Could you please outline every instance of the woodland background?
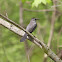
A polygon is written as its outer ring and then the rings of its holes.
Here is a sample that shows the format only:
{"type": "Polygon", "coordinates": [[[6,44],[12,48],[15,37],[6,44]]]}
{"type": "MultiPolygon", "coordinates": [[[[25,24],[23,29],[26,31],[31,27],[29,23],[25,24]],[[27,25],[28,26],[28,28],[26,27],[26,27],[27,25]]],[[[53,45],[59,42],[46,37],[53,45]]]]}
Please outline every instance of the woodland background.
{"type": "MultiPolygon", "coordinates": [[[[42,40],[43,37],[43,39],[45,44],[47,44],[52,50],[56,54],[62,59],[62,0],[55,0],[55,3],[54,0],[53,1],[47,0],[47,3],[46,0],[42,0],[42,3],[41,0],[21,0],[23,1],[19,0],[0,0],[0,13],[4,15],[15,22],[19,24],[25,28],[26,28],[26,27],[30,21],[31,19],[31,18],[35,17],[41,19],[37,21],[37,26],[36,30],[31,34],[35,35],[38,39],[42,40]]],[[[52,59],[48,58],[50,57],[45,58],[45,56],[44,51],[39,48],[37,47],[39,46],[37,46],[28,40],[25,42],[20,42],[21,37],[14,33],[4,27],[0,25],[0,62],[53,62],[52,59]]]]}

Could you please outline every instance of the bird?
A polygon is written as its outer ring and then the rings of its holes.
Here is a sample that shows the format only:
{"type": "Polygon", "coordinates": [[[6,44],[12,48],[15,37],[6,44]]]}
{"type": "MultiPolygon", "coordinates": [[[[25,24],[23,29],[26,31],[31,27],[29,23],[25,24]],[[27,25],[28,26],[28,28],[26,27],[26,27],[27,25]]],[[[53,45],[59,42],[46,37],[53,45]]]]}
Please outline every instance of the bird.
{"type": "MultiPolygon", "coordinates": [[[[40,20],[37,18],[32,18],[29,24],[27,25],[26,30],[27,31],[31,33],[36,29],[37,25],[36,20],[40,20]]],[[[22,42],[26,40],[28,35],[26,32],[22,38],[21,38],[20,42],[22,42]]]]}

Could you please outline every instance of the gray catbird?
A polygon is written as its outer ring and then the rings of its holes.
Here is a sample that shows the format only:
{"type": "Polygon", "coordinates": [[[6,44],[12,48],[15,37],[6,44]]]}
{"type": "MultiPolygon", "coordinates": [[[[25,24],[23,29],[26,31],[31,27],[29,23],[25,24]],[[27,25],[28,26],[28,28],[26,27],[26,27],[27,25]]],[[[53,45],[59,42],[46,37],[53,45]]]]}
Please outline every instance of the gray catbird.
{"type": "MultiPolygon", "coordinates": [[[[36,20],[38,20],[38,18],[32,18],[26,29],[28,32],[32,33],[35,29],[37,26],[36,20]]],[[[21,42],[25,41],[27,38],[28,34],[26,32],[20,41],[21,42]]]]}

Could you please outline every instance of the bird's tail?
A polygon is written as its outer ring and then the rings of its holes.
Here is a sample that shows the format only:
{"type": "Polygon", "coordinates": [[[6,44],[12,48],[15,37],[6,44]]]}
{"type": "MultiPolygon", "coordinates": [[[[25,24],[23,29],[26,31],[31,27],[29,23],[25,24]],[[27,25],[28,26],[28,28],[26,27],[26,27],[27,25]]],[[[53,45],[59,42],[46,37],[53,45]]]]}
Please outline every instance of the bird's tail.
{"type": "Polygon", "coordinates": [[[27,34],[25,32],[25,34],[20,41],[21,42],[25,41],[27,38],[27,34]]]}

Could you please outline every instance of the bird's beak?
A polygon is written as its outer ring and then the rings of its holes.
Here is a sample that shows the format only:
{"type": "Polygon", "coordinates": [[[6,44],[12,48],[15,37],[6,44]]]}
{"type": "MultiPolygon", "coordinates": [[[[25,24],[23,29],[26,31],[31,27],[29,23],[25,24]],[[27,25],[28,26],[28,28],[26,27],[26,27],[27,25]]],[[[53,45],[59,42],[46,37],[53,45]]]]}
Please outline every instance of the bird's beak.
{"type": "Polygon", "coordinates": [[[36,18],[36,20],[39,20],[39,18],[36,18]]]}

